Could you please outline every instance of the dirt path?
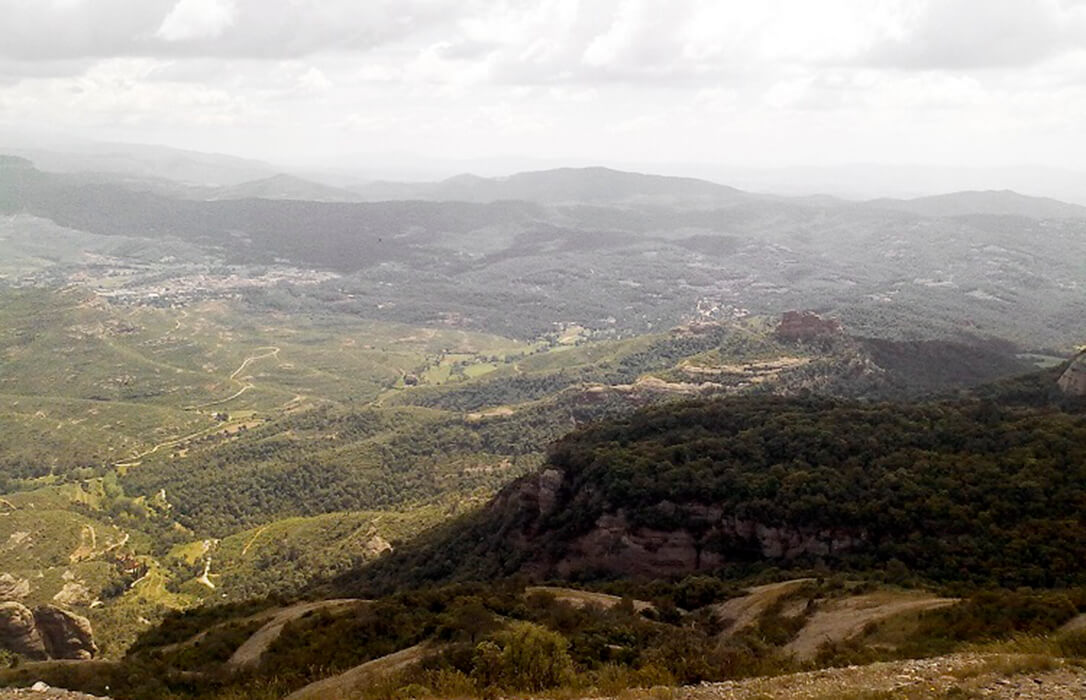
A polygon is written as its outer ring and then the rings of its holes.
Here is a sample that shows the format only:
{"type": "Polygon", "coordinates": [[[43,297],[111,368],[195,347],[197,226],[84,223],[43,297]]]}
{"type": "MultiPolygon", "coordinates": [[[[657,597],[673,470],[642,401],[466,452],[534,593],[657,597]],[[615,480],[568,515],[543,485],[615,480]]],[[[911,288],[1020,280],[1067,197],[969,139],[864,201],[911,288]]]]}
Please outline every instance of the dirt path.
{"type": "MultiPolygon", "coordinates": [[[[122,469],[139,466],[143,458],[156,453],[160,450],[222,430],[224,426],[217,424],[188,435],[168,439],[122,462],[115,462],[112,467],[122,469]]],[[[241,384],[237,377],[252,362],[278,356],[280,348],[272,346],[256,349],[267,350],[264,354],[248,356],[230,376],[229,380],[241,384]]],[[[223,399],[196,405],[185,406],[183,410],[192,411],[221,405],[232,401],[256,386],[251,383],[245,383],[232,395],[223,399]]]]}
{"type": "MultiPolygon", "coordinates": [[[[622,601],[621,597],[613,595],[568,588],[543,586],[528,587],[525,591],[528,594],[539,592],[552,594],[556,600],[567,603],[576,607],[583,607],[587,605],[597,605],[605,609],[613,608],[622,601]]],[[[633,600],[634,609],[638,612],[654,608],[652,603],[640,600],[633,600]]]]}
{"type": "Polygon", "coordinates": [[[161,442],[123,462],[116,462],[112,466],[116,468],[122,468],[135,467],[140,465],[143,458],[156,453],[161,449],[167,447],[171,447],[186,441],[195,439],[222,429],[222,425],[216,425],[191,434],[174,438],[161,442]]]}
{"type": "Polygon", "coordinates": [[[1086,668],[1045,657],[987,654],[958,654],[939,658],[870,664],[866,666],[841,668],[767,678],[707,684],[679,689],[674,700],[839,700],[846,698],[857,700],[945,700],[949,698],[984,698],[994,700],[1081,700],[1086,697],[1086,668]]]}
{"type": "Polygon", "coordinates": [[[867,624],[905,613],[931,610],[956,604],[958,599],[940,598],[921,594],[878,592],[871,594],[832,600],[824,602],[795,637],[782,649],[802,661],[813,658],[822,644],[829,642],[840,642],[859,635],[867,624]]]}
{"type": "Polygon", "coordinates": [[[286,624],[300,618],[307,613],[323,609],[328,609],[368,602],[360,599],[334,599],[329,600],[299,603],[277,611],[265,625],[258,630],[236,650],[227,662],[227,666],[237,668],[255,666],[269,646],[278,638],[286,624]]]}
{"type": "Polygon", "coordinates": [[[359,688],[368,680],[376,675],[383,675],[393,672],[421,659],[430,646],[423,643],[362,664],[343,673],[311,684],[287,696],[284,700],[327,700],[331,699],[342,700],[352,697],[352,690],[359,688]]]}
{"type": "Polygon", "coordinates": [[[815,580],[806,578],[759,586],[748,589],[746,595],[726,601],[712,608],[716,619],[722,622],[730,622],[727,633],[735,633],[752,624],[773,604],[782,597],[815,580]]]}
{"type": "Polygon", "coordinates": [[[1080,614],[1063,625],[1060,629],[1061,632],[1074,632],[1086,630],[1086,614],[1080,614]]]}
{"type": "Polygon", "coordinates": [[[197,410],[221,405],[234,400],[256,386],[250,382],[242,382],[237,378],[253,362],[278,356],[280,352],[280,348],[273,346],[269,346],[256,349],[268,351],[261,354],[253,355],[245,358],[241,365],[229,376],[229,380],[242,386],[233,394],[223,399],[196,405],[186,407],[185,410],[197,410]]]}

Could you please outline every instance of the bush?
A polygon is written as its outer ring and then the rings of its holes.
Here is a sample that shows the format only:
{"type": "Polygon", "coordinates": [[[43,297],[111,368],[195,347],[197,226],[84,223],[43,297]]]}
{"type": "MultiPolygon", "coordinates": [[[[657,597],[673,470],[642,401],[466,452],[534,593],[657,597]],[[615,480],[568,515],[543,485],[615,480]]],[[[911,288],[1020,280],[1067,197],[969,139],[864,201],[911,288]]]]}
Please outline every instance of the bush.
{"type": "Polygon", "coordinates": [[[499,686],[517,690],[538,691],[561,686],[571,681],[574,675],[573,664],[568,652],[568,642],[562,635],[535,624],[527,622],[515,622],[506,630],[495,636],[493,641],[484,641],[477,646],[472,676],[480,687],[486,688],[499,686]]]}

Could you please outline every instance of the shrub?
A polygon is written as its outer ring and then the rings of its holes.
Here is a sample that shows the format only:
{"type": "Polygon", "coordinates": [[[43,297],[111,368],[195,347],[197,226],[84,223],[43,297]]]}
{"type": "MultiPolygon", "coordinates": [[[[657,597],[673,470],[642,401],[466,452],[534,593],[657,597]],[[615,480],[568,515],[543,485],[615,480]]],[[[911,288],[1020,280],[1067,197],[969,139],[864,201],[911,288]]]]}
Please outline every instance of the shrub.
{"type": "Polygon", "coordinates": [[[538,691],[564,685],[573,679],[573,664],[568,652],[568,642],[562,635],[535,624],[527,622],[515,622],[506,630],[496,635],[493,641],[487,641],[477,645],[473,674],[477,684],[483,687],[501,686],[517,690],[538,691]]]}

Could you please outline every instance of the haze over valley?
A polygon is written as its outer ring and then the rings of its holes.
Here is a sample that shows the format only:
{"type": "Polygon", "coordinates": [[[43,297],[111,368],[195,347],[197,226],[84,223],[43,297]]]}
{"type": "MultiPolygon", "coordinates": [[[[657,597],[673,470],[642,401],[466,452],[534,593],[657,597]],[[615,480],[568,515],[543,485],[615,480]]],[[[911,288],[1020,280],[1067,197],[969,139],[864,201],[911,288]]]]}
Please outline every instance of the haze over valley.
{"type": "Polygon", "coordinates": [[[275,3],[271,15],[246,0],[186,0],[140,5],[116,1],[117,23],[86,3],[18,4],[0,35],[0,687],[0,699],[35,692],[133,699],[548,697],[698,698],[1081,697],[1086,687],[1086,345],[1086,176],[1079,171],[1083,8],[1064,2],[835,4],[821,13],[793,2],[774,11],[685,1],[651,13],[652,3],[377,3],[365,10],[342,3],[275,3]]]}

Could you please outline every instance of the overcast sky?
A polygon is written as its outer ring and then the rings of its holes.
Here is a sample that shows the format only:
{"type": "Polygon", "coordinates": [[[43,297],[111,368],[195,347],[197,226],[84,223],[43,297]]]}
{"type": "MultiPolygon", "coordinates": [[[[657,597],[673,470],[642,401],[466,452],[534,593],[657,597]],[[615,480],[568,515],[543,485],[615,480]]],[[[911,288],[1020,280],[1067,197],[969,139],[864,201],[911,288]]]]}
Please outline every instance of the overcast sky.
{"type": "Polygon", "coordinates": [[[407,152],[449,158],[513,155],[580,162],[724,162],[743,165],[828,164],[863,162],[981,165],[1028,163],[1079,168],[1086,160],[1086,0],[255,0],[0,0],[0,127],[49,130],[98,139],[148,142],[289,161],[407,152]]]}

